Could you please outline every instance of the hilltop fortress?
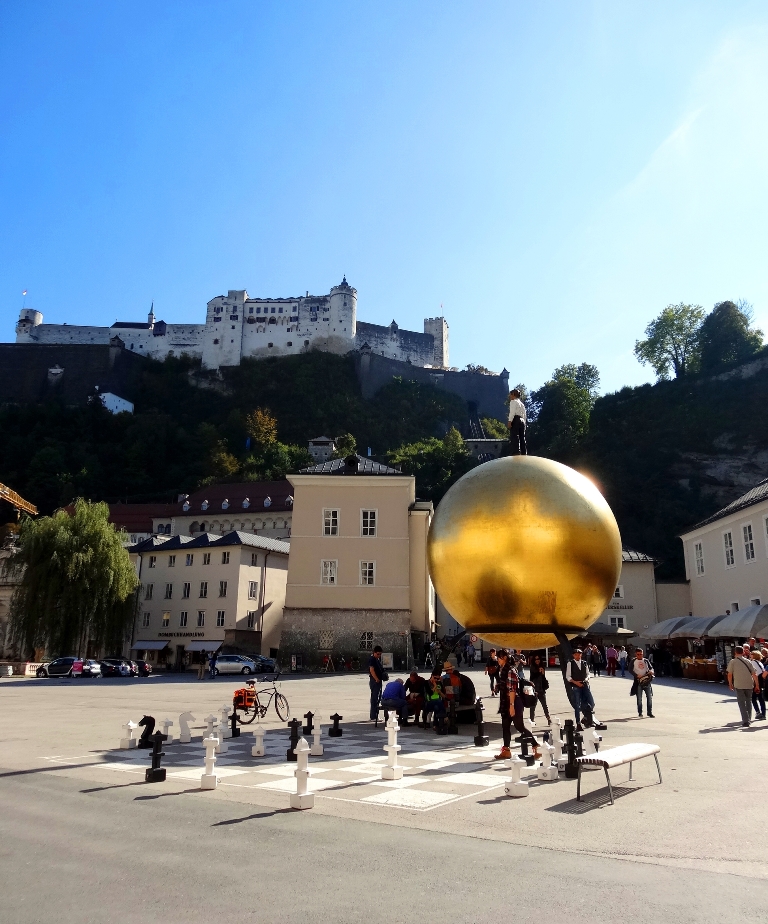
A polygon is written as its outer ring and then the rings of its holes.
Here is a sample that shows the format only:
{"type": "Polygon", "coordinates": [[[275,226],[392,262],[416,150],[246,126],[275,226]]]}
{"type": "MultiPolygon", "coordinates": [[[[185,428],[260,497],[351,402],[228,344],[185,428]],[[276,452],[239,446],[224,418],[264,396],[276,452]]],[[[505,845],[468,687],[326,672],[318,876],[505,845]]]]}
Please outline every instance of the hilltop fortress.
{"type": "Polygon", "coordinates": [[[208,301],[205,324],[172,324],[156,319],[152,309],[146,322],[117,321],[110,327],[43,324],[43,314],[33,309],[22,309],[16,328],[16,344],[124,346],[127,351],[161,360],[170,355],[187,354],[201,358],[203,367],[212,369],[239,365],[243,358],[292,355],[314,349],[340,354],[361,351],[427,368],[445,369],[448,365],[448,325],[443,317],[425,319],[423,333],[400,330],[394,321],[388,326],[359,322],[356,317],[357,291],[344,280],[327,295],[270,299],[250,297],[246,290],[230,290],[226,296],[218,296],[208,301]]]}

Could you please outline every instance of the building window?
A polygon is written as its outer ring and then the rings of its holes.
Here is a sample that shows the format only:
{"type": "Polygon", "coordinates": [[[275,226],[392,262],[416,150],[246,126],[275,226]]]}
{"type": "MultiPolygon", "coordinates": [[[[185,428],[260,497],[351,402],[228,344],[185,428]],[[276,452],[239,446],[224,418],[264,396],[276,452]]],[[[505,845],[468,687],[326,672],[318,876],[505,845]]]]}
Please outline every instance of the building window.
{"type": "Polygon", "coordinates": [[[219,593],[219,597],[227,597],[227,587],[228,581],[220,581],[219,593]]]}
{"type": "Polygon", "coordinates": [[[730,604],[730,612],[734,613],[739,612],[739,605],[738,601],[732,601],[730,604]]]}
{"type": "Polygon", "coordinates": [[[193,554],[187,554],[186,557],[186,563],[185,561],[186,566],[193,566],[194,556],[193,554]]]}
{"type": "Polygon", "coordinates": [[[210,553],[203,553],[203,565],[209,565],[211,556],[210,553]]]}
{"type": "Polygon", "coordinates": [[[153,600],[153,586],[155,585],[151,584],[146,585],[145,594],[145,600],[153,600]]]}
{"type": "Polygon", "coordinates": [[[205,611],[198,611],[197,618],[197,627],[200,628],[204,627],[205,623],[205,611]]]}
{"type": "Polygon", "coordinates": [[[162,614],[162,627],[167,628],[170,623],[170,612],[165,610],[162,614]]]}
{"type": "Polygon", "coordinates": [[[207,598],[208,584],[207,582],[201,582],[200,587],[200,592],[199,594],[200,598],[207,598]]]}
{"type": "Polygon", "coordinates": [[[321,584],[328,585],[335,585],[337,582],[337,568],[338,564],[337,560],[321,560],[321,584]]]}
{"type": "Polygon", "coordinates": [[[229,564],[230,560],[230,552],[228,551],[223,551],[222,554],[222,564],[227,565],[225,564],[229,564]]]}
{"type": "Polygon", "coordinates": [[[183,610],[180,614],[180,618],[179,623],[180,628],[184,628],[187,627],[188,621],[188,612],[183,610]]]}
{"type": "Polygon", "coordinates": [[[157,556],[153,555],[152,554],[149,558],[149,568],[155,568],[156,564],[157,556]]]}
{"type": "Polygon", "coordinates": [[[361,510],[362,522],[361,535],[364,537],[376,537],[377,514],[377,510],[361,510]]]}
{"type": "Polygon", "coordinates": [[[143,612],[142,624],[143,628],[148,628],[150,624],[150,612],[143,612]]]}
{"type": "Polygon", "coordinates": [[[748,562],[755,559],[755,553],[753,535],[752,526],[750,523],[743,526],[743,534],[745,561],[748,562]]]}
{"type": "Polygon", "coordinates": [[[217,621],[216,623],[217,627],[224,627],[225,619],[225,611],[217,611],[217,621]]]}
{"type": "Polygon", "coordinates": [[[323,535],[328,536],[338,536],[338,528],[339,512],[335,509],[324,509],[323,514],[323,535]]]}
{"type": "Polygon", "coordinates": [[[624,599],[624,594],[623,585],[618,585],[615,590],[613,595],[614,599],[624,599]]]}
{"type": "Polygon", "coordinates": [[[735,559],[733,541],[731,532],[725,532],[723,535],[724,544],[725,564],[726,568],[734,567],[735,559]]]}
{"type": "Polygon", "coordinates": [[[374,632],[363,632],[360,637],[359,650],[364,651],[372,651],[373,647],[373,642],[374,632]]]}
{"type": "Polygon", "coordinates": [[[757,597],[758,598],[752,598],[750,601],[750,605],[753,606],[760,606],[761,604],[761,598],[757,597]]]}
{"type": "Polygon", "coordinates": [[[249,590],[248,595],[249,599],[256,599],[257,597],[258,585],[258,581],[249,581],[249,590]]]}
{"type": "Polygon", "coordinates": [[[165,586],[165,599],[172,599],[173,586],[172,583],[167,583],[165,586]]]}
{"type": "Polygon", "coordinates": [[[617,628],[625,628],[624,621],[624,617],[610,617],[610,626],[617,628]]]}
{"type": "Polygon", "coordinates": [[[168,563],[168,567],[175,567],[176,556],[176,554],[169,555],[168,563]]]}
{"type": "Polygon", "coordinates": [[[251,566],[257,566],[258,562],[258,558],[257,553],[251,553],[251,566]]]}
{"type": "Polygon", "coordinates": [[[372,586],[375,582],[375,562],[369,561],[360,561],[360,584],[366,586],[372,586]]]}
{"type": "Polygon", "coordinates": [[[696,573],[697,576],[702,576],[705,572],[703,550],[701,541],[694,544],[694,549],[696,573]]]}
{"type": "Polygon", "coordinates": [[[191,585],[188,581],[183,584],[182,597],[184,599],[188,599],[190,596],[191,585]]]}
{"type": "Polygon", "coordinates": [[[332,650],[334,642],[334,632],[331,630],[322,630],[319,634],[319,642],[318,646],[320,650],[332,650]]]}

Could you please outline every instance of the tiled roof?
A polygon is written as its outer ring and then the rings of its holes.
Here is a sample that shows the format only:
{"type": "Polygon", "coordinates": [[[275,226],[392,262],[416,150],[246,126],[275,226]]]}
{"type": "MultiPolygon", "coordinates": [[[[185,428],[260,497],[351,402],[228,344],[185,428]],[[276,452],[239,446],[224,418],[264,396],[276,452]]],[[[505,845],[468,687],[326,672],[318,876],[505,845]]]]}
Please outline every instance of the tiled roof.
{"type": "Polygon", "coordinates": [[[627,562],[647,562],[654,563],[657,561],[652,557],[645,553],[633,549],[627,546],[622,546],[622,561],[627,562]]]}
{"type": "Polygon", "coordinates": [[[244,545],[278,553],[288,554],[290,550],[290,542],[262,536],[257,536],[239,531],[233,531],[221,536],[216,534],[206,533],[194,538],[186,536],[174,536],[170,538],[158,537],[153,537],[129,547],[128,551],[134,553],[153,550],[161,547],[165,551],[171,551],[182,548],[187,550],[195,548],[202,548],[214,546],[221,547],[239,545],[244,545]]]}
{"type": "Polygon", "coordinates": [[[109,521],[115,525],[118,529],[122,528],[129,533],[145,532],[149,533],[153,532],[153,518],[165,518],[170,519],[173,515],[174,505],[161,503],[149,504],[141,504],[119,503],[109,505],[109,521]]]}
{"type": "Polygon", "coordinates": [[[743,495],[709,517],[701,521],[688,529],[683,535],[694,530],[702,527],[765,500],[768,500],[768,479],[764,479],[743,495]]]}
{"type": "Polygon", "coordinates": [[[398,469],[390,467],[366,457],[355,455],[356,464],[350,465],[348,461],[352,456],[342,459],[335,459],[312,466],[300,470],[300,474],[349,475],[402,475],[403,473],[398,469]]]}
{"type": "Polygon", "coordinates": [[[266,512],[291,511],[293,506],[292,487],[286,479],[276,481],[214,484],[201,489],[189,495],[186,502],[189,506],[188,511],[183,509],[185,500],[171,506],[174,516],[199,516],[205,518],[248,514],[252,515],[266,512]],[[222,509],[222,502],[228,501],[228,508],[222,509]],[[207,510],[202,510],[202,504],[208,502],[207,510]],[[249,507],[242,507],[247,497],[249,507]],[[269,505],[265,506],[264,502],[266,498],[270,499],[269,505]]]}

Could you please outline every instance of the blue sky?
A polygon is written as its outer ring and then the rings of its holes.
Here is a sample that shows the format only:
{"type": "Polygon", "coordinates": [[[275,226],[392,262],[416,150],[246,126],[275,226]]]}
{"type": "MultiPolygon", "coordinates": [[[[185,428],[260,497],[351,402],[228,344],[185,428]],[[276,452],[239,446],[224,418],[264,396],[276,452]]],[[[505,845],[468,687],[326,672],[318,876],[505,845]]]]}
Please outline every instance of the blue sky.
{"type": "Polygon", "coordinates": [[[166,321],[202,322],[207,300],[236,287],[264,297],[326,292],[345,275],[358,291],[359,318],[421,331],[423,318],[444,312],[450,326],[451,364],[477,362],[536,388],[562,362],[597,364],[605,391],[653,379],[631,353],[647,322],[670,302],[714,303],[729,298],[751,301],[758,323],[768,333],[768,6],[761,2],[600,3],[311,2],[42,2],[13,0],[0,5],[0,340],[12,341],[22,293],[51,322],[103,324],[144,317],[151,302],[166,321]]]}

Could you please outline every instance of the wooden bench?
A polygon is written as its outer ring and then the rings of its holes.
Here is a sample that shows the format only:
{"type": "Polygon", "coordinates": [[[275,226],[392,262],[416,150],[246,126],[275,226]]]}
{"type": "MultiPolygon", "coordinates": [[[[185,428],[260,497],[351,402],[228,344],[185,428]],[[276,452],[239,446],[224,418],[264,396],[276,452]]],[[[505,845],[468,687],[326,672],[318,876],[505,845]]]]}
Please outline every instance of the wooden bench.
{"type": "Polygon", "coordinates": [[[577,800],[580,800],[581,771],[584,766],[598,766],[604,769],[611,802],[614,804],[611,782],[608,771],[622,765],[629,764],[629,780],[633,780],[632,767],[634,762],[647,757],[653,756],[655,760],[660,784],[662,779],[658,758],[661,749],[658,745],[642,743],[631,743],[604,750],[598,753],[577,757],[576,762],[578,766],[577,789],[577,800]]]}

